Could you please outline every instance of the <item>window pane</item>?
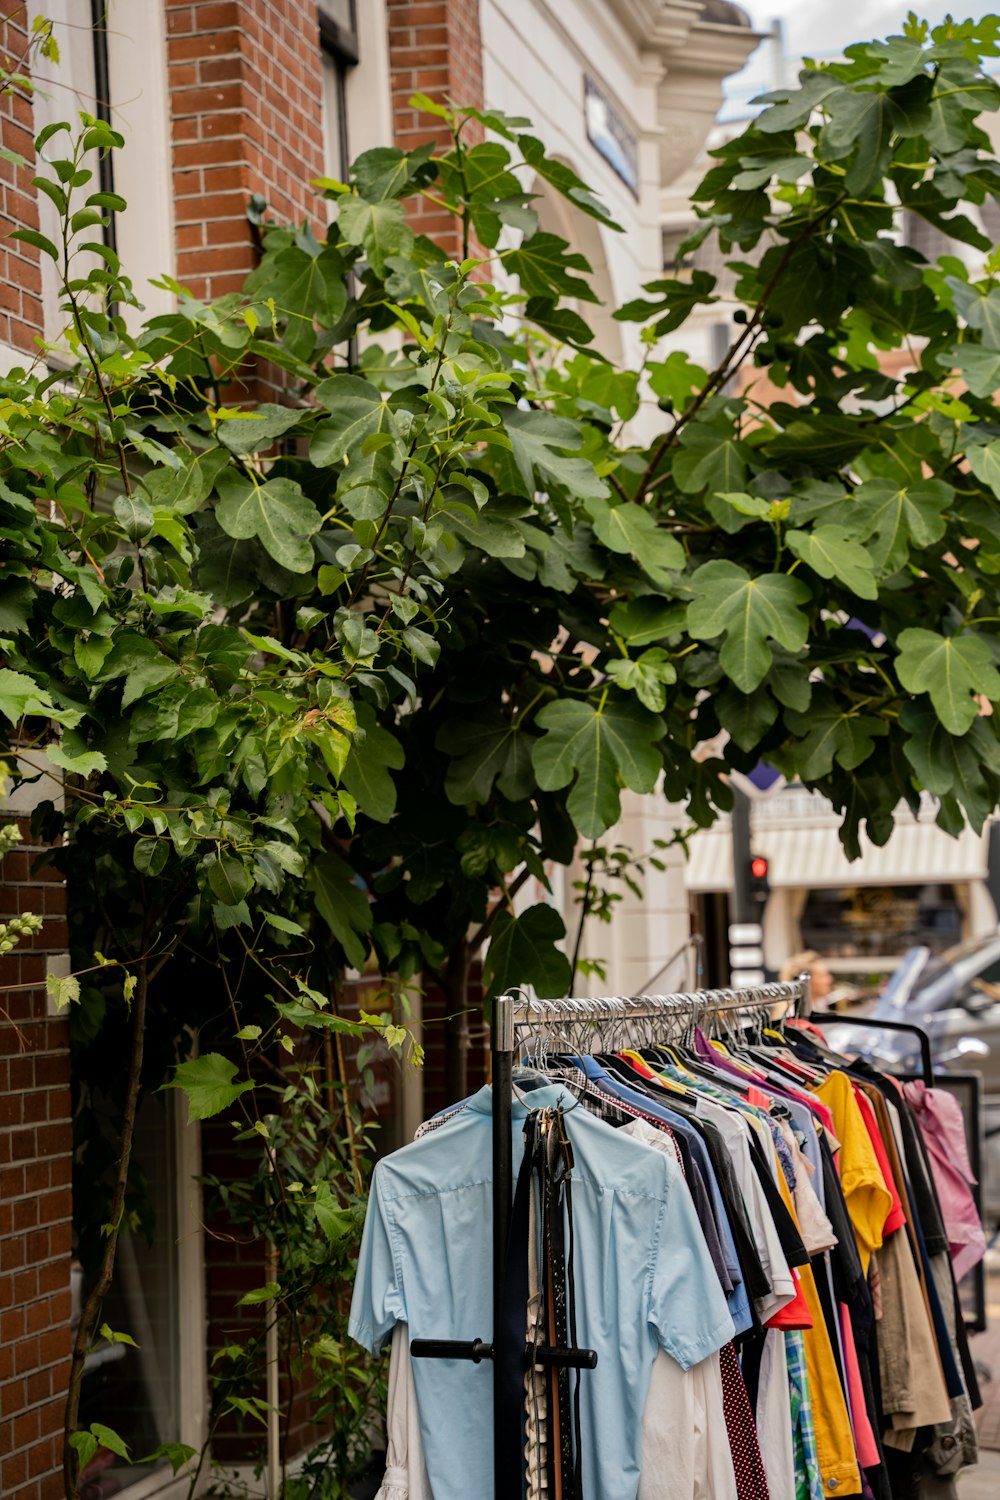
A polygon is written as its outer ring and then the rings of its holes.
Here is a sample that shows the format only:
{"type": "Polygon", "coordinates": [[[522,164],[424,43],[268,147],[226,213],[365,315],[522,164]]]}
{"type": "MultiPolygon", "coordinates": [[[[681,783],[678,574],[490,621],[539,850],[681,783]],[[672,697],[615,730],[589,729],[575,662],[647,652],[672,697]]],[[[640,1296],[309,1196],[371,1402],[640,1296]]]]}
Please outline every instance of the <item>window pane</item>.
{"type": "MultiPolygon", "coordinates": [[[[142,1231],[121,1233],[112,1286],[104,1305],[102,1319],[114,1332],[127,1334],[136,1344],[100,1342],[85,1364],[80,1410],[80,1427],[99,1421],[119,1433],[136,1459],[165,1443],[179,1440],[178,1298],[176,1247],[177,1233],[173,1101],[165,1108],[161,1097],[146,1098],[136,1120],[133,1159],[146,1181],[152,1244],[142,1231]]],[[[83,1473],[82,1500],[103,1500],[140,1480],[148,1481],[153,1464],[130,1464],[102,1448],[83,1473]]]]}
{"type": "Polygon", "coordinates": [[[336,22],[347,32],[353,33],[355,29],[354,0],[319,0],[319,10],[336,22]]]}
{"type": "Polygon", "coordinates": [[[346,117],[345,70],[343,63],[328,52],[323,53],[325,162],[326,174],[338,180],[345,180],[349,169],[349,152],[347,138],[346,117]]]}

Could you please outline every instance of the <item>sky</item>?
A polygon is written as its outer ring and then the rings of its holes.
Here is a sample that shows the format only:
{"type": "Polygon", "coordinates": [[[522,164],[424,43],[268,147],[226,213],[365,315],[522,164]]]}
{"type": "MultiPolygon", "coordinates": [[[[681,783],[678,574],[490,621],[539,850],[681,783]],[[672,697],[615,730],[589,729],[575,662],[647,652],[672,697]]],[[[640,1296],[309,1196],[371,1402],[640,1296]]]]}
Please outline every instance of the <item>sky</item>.
{"type": "MultiPolygon", "coordinates": [[[[912,9],[921,18],[936,24],[949,13],[961,19],[995,13],[1000,9],[1000,0],[985,5],[956,0],[950,4],[916,0],[911,4],[888,3],[884,0],[789,0],[738,0],[750,17],[756,31],[768,31],[773,20],[780,19],[784,23],[786,53],[792,59],[807,55],[819,58],[835,55],[849,43],[900,33],[905,16],[912,9]]],[[[730,116],[745,113],[739,106],[772,86],[772,77],[766,48],[758,48],[743,72],[729,80],[725,90],[729,102],[725,113],[730,116]]]]}

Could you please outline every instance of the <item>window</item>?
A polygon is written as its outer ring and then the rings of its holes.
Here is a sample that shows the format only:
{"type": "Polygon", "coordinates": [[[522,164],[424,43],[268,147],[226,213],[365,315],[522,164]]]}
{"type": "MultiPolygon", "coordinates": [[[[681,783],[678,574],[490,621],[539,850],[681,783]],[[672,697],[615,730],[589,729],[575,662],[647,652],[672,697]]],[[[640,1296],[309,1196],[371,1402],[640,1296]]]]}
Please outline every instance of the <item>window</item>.
{"type": "Polygon", "coordinates": [[[691,251],[681,259],[679,254],[681,245],[689,237],[696,225],[689,224],[681,227],[664,227],[661,231],[662,255],[663,270],[667,275],[674,276],[681,270],[690,266],[692,259],[691,251]]]}
{"type": "Polygon", "coordinates": [[[947,948],[961,933],[961,915],[953,886],[934,884],[893,887],[862,886],[814,889],[809,892],[800,922],[802,947],[816,949],[829,959],[875,959],[899,956],[909,947],[920,944],[936,952],[947,948]]]}
{"type": "Polygon", "coordinates": [[[355,6],[355,0],[320,0],[318,11],[319,30],[323,56],[324,105],[324,125],[327,175],[345,181],[349,171],[351,155],[347,124],[347,77],[350,69],[358,63],[359,55],[355,6]]]}
{"type": "MultiPolygon", "coordinates": [[[[205,1414],[204,1383],[205,1349],[198,1195],[193,1179],[199,1169],[195,1129],[183,1126],[174,1096],[154,1095],[145,1099],[137,1116],[133,1152],[137,1184],[148,1200],[145,1219],[152,1234],[124,1231],[119,1241],[113,1283],[102,1310],[102,1319],[115,1333],[128,1335],[135,1343],[100,1340],[86,1360],[81,1394],[80,1426],[100,1422],[120,1434],[135,1460],[154,1451],[160,1444],[182,1441],[196,1448],[203,1439],[205,1414]]],[[[175,1479],[169,1463],[129,1463],[102,1447],[83,1471],[81,1488],[82,1500],[104,1500],[119,1493],[140,1500],[156,1495],[162,1500],[181,1500],[189,1481],[182,1475],[175,1479]]],[[[84,1291],[84,1273],[78,1263],[73,1270],[75,1317],[84,1291]]]]}
{"type": "MultiPolygon", "coordinates": [[[[170,186],[171,159],[166,70],[165,20],[161,6],[139,5],[127,0],[29,0],[29,18],[41,15],[52,21],[60,52],[59,64],[49,64],[32,99],[35,133],[48,124],[67,119],[76,126],[80,111],[106,119],[125,137],[125,147],[100,163],[88,162],[96,174],[88,190],[117,190],[130,206],[127,214],[112,215],[107,238],[118,251],[149,316],[170,310],[175,302],[169,290],[150,286],[150,280],[174,272],[174,241],[170,186]]],[[[68,320],[61,308],[59,274],[48,257],[42,257],[44,326],[46,338],[57,341],[68,320]]],[[[53,204],[43,195],[38,195],[41,232],[59,242],[58,221],[53,204]]],[[[82,256],[77,273],[84,274],[87,260],[82,256]]]]}

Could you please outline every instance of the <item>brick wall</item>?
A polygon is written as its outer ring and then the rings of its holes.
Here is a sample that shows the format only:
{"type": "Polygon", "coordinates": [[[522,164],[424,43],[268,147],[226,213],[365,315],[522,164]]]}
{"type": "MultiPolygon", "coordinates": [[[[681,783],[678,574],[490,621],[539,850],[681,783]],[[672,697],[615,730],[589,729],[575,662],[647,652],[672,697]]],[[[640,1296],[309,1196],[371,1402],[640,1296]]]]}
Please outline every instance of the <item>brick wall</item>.
{"type": "MultiPolygon", "coordinates": [[[[448,1024],[444,1018],[450,1014],[452,1007],[445,992],[438,986],[428,982],[423,999],[420,1039],[424,1047],[424,1063],[422,1071],[424,1117],[428,1118],[456,1102],[447,1082],[446,1028],[448,1024]]],[[[470,1094],[476,1092],[489,1078],[489,1027],[482,1011],[483,993],[479,964],[473,966],[468,995],[470,1014],[468,1018],[469,1044],[467,1055],[467,1087],[470,1094]]]]}
{"type": "MultiPolygon", "coordinates": [[[[429,140],[442,141],[443,122],[413,108],[408,102],[414,93],[422,92],[437,100],[483,107],[482,43],[478,0],[388,0],[389,48],[395,143],[406,152],[429,140]]],[[[455,220],[427,200],[419,199],[412,209],[414,227],[460,255],[461,247],[455,220]]],[[[482,131],[472,124],[464,137],[471,142],[482,139],[482,131]]]]}
{"type": "Polygon", "coordinates": [[[24,843],[7,856],[0,870],[0,917],[28,911],[46,916],[43,931],[0,959],[0,1000],[10,1019],[0,1016],[0,1494],[7,1500],[57,1500],[62,1494],[62,1425],[71,1343],[70,1327],[71,1173],[70,1073],[67,1022],[48,1017],[45,987],[46,955],[66,951],[65,891],[57,872],[51,866],[33,876],[30,865],[41,850],[30,845],[27,820],[20,823],[24,843]]]}
{"type": "MultiPolygon", "coordinates": [[[[26,352],[35,352],[35,338],[42,330],[40,251],[30,246],[7,238],[14,228],[39,228],[37,197],[30,183],[34,172],[32,103],[24,88],[14,87],[0,92],[0,139],[4,147],[23,156],[29,165],[22,167],[0,158],[0,341],[26,352]]],[[[0,57],[8,71],[23,73],[27,71],[29,36],[26,28],[24,4],[7,7],[7,19],[0,19],[0,57]]]]}
{"type": "Polygon", "coordinates": [[[310,181],[324,174],[322,61],[315,7],[300,0],[166,0],[178,278],[198,296],[215,297],[238,288],[255,261],[253,239],[245,214],[249,197],[257,192],[267,200],[272,216],[280,222],[322,219],[321,200],[310,181]]]}

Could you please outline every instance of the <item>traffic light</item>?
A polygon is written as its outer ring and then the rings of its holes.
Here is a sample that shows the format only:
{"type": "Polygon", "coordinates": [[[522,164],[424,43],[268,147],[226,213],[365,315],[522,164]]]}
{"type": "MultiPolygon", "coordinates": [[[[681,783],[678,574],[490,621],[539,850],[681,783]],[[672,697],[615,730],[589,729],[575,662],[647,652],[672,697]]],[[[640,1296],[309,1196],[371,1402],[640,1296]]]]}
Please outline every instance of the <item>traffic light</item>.
{"type": "Polygon", "coordinates": [[[770,890],[768,875],[768,861],[766,857],[756,853],[750,858],[749,891],[751,900],[761,905],[765,903],[768,897],[770,890]]]}

